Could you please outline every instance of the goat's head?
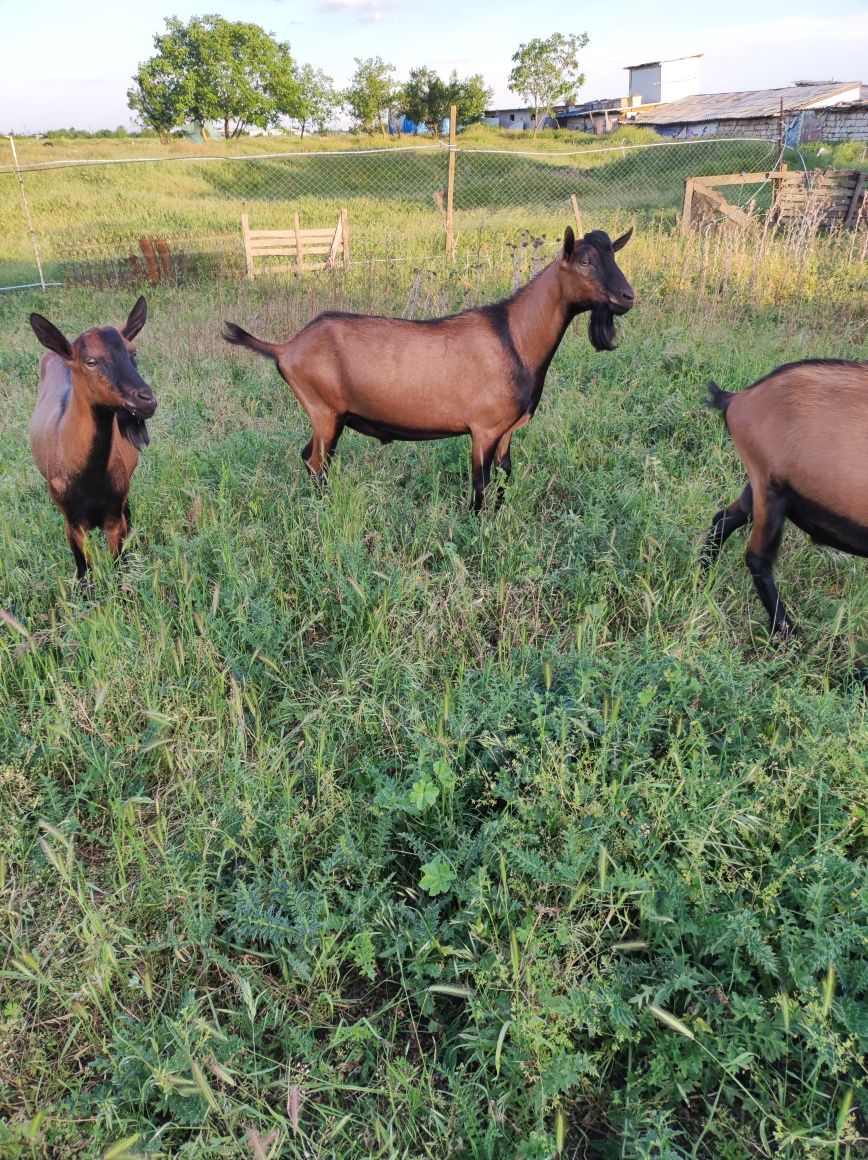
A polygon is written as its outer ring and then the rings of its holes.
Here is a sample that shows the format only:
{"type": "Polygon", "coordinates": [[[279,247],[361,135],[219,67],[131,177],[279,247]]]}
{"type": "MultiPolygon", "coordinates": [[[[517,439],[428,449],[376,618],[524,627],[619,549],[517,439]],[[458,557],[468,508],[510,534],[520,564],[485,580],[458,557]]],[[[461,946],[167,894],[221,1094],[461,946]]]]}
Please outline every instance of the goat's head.
{"type": "Polygon", "coordinates": [[[635,296],[632,288],[615,261],[614,254],[628,242],[632,234],[632,228],[613,242],[604,231],[592,231],[577,242],[572,229],[567,227],[564,237],[563,249],[558,261],[563,292],[569,303],[580,311],[590,310],[589,338],[596,350],[611,350],[615,348],[614,316],[626,313],[634,304],[635,296]]]}
{"type": "Polygon", "coordinates": [[[42,345],[60,356],[71,370],[77,389],[83,389],[90,405],[128,412],[137,420],[145,420],[154,414],[157,404],[153,391],[141,376],[136,365],[135,350],[132,341],[144,326],[147,316],[147,306],[144,297],[139,297],[122,328],[106,327],[89,329],[70,342],[54,324],[38,313],[30,314],[30,324],[42,345]]]}

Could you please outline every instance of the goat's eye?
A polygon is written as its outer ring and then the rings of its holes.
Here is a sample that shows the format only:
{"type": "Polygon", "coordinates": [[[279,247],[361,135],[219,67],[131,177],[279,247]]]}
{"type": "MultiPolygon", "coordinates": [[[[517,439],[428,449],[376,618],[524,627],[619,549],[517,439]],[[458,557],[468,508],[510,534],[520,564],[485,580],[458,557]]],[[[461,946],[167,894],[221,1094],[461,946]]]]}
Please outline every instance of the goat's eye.
{"type": "Polygon", "coordinates": [[[85,360],[85,364],[89,367],[95,367],[98,361],[95,357],[90,357],[85,360]]]}

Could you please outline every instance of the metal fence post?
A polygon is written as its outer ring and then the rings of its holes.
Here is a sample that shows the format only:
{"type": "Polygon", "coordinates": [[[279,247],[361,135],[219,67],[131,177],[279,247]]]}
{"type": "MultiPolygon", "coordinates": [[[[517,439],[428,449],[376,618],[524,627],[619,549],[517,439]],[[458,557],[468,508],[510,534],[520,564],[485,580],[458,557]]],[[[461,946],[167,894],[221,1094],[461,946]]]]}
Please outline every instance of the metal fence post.
{"type": "Polygon", "coordinates": [[[11,146],[14,168],[18,182],[27,223],[33,249],[41,287],[44,292],[46,288],[40,255],[29,206],[17,156],[14,138],[10,133],[8,138],[11,146]]]}
{"type": "Polygon", "coordinates": [[[448,176],[447,189],[446,228],[446,252],[450,260],[454,259],[455,253],[454,231],[453,227],[454,199],[454,186],[456,155],[457,113],[455,104],[450,106],[448,176]]]}

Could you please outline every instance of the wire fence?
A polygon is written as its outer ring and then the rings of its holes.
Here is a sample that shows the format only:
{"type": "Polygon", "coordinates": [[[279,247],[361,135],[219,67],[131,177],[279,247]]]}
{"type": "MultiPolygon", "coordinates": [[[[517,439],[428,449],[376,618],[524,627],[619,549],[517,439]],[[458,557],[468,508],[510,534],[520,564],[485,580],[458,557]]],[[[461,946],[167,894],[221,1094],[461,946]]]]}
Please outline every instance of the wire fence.
{"type": "MultiPolygon", "coordinates": [[[[327,228],[346,207],[351,262],[423,262],[447,255],[448,145],[441,143],[388,144],[375,148],[330,151],[320,146],[281,152],[276,142],[250,142],[248,155],[108,156],[45,160],[38,141],[27,140],[0,170],[0,290],[40,284],[76,283],[107,286],[244,276],[246,271],[240,215],[247,213],[251,230],[291,229],[297,213],[302,228],[327,228]]],[[[777,143],[764,140],[714,138],[649,144],[610,143],[575,149],[555,141],[529,151],[510,141],[497,150],[459,144],[454,148],[453,254],[472,256],[483,248],[512,246],[524,238],[555,239],[569,223],[584,228],[621,229],[637,218],[655,218],[676,225],[688,177],[772,170],[781,157],[777,143]]],[[[736,203],[762,205],[767,183],[755,182],[727,192],[736,203]]]]}

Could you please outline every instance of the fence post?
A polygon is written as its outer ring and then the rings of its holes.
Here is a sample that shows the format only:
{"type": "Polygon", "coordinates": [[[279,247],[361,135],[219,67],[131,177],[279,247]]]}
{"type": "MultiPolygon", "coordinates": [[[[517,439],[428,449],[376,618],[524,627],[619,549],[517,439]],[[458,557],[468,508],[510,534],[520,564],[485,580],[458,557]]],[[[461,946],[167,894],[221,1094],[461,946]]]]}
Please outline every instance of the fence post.
{"type": "Polygon", "coordinates": [[[446,252],[450,260],[454,259],[455,253],[453,222],[454,200],[454,179],[455,175],[457,118],[456,105],[450,106],[449,145],[446,221],[446,252]]]}
{"type": "Polygon", "coordinates": [[[14,168],[18,182],[27,223],[33,249],[41,287],[44,292],[46,288],[39,250],[25,189],[19,166],[14,138],[10,133],[9,138],[12,152],[14,168]]]}

